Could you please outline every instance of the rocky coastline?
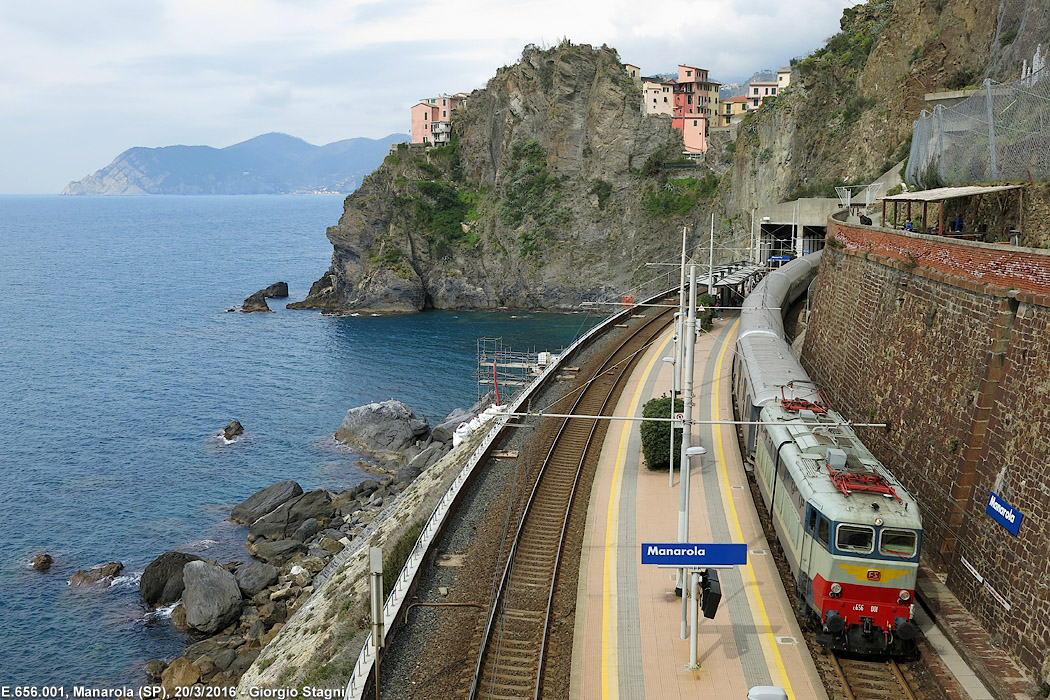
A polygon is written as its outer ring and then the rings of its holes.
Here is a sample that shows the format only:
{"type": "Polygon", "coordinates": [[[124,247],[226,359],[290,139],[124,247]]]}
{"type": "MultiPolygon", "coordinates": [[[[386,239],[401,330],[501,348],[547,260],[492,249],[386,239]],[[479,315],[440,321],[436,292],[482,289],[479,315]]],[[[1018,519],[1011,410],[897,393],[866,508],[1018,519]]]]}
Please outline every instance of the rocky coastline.
{"type": "Polygon", "coordinates": [[[306,492],[296,481],[282,481],[260,490],[232,508],[230,519],[248,527],[247,545],[249,561],[220,562],[177,551],[165,552],[147,566],[139,582],[142,601],[151,609],[170,608],[171,623],[191,636],[191,642],[183,654],[172,660],[155,659],[146,663],[145,678],[173,693],[176,686],[235,686],[268,645],[315,592],[326,570],[348,547],[370,537],[376,523],[419,477],[451,451],[454,429],[476,416],[475,411],[456,410],[433,430],[404,403],[392,400],[350,409],[335,436],[375,461],[372,468],[387,474],[338,492],[321,488],[306,492]]]}

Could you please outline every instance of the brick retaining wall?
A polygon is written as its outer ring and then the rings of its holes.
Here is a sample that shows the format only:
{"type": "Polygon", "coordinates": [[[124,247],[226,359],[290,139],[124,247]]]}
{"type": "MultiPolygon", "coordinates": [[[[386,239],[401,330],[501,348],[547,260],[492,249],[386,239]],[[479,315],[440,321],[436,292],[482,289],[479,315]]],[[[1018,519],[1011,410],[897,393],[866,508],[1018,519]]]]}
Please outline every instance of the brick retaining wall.
{"type": "Polygon", "coordinates": [[[887,422],[888,429],[869,429],[860,433],[866,443],[922,503],[925,532],[924,551],[928,563],[948,573],[947,583],[981,621],[1040,680],[1050,671],[1050,292],[1050,251],[961,242],[868,227],[854,227],[830,220],[828,240],[816,286],[802,360],[814,379],[826,387],[836,406],[856,421],[887,422]],[[1024,515],[1019,536],[1013,536],[984,512],[990,491],[994,491],[1024,515]],[[1012,608],[1009,612],[960,560],[965,559],[1012,608]]]}

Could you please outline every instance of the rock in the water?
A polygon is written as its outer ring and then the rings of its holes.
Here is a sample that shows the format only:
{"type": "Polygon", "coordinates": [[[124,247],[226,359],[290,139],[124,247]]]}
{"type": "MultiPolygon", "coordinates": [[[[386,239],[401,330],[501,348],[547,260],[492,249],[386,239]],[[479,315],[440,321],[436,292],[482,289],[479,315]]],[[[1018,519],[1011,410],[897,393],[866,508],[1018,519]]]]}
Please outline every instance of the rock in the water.
{"type": "Polygon", "coordinates": [[[381,403],[373,403],[350,409],[335,435],[336,439],[353,444],[384,459],[400,460],[403,452],[414,445],[417,440],[425,439],[429,432],[429,425],[426,419],[416,415],[413,410],[401,401],[392,399],[381,403]]]}
{"type": "Polygon", "coordinates": [[[319,521],[332,518],[334,511],[330,494],[325,489],[318,489],[287,501],[266,515],[256,520],[249,530],[251,536],[257,538],[281,539],[291,537],[304,522],[312,518],[319,521]]]}
{"type": "Polygon", "coordinates": [[[297,553],[304,550],[303,544],[296,540],[288,539],[272,541],[267,540],[256,543],[252,546],[252,551],[255,556],[277,566],[280,566],[297,553]]]}
{"type": "Polygon", "coordinates": [[[39,571],[46,571],[50,569],[53,563],[53,559],[51,555],[46,553],[42,553],[37,555],[33,558],[32,565],[33,568],[39,571]]]}
{"type": "Polygon", "coordinates": [[[265,298],[285,298],[289,296],[289,291],[287,282],[277,282],[262,290],[258,293],[262,293],[265,298]]]}
{"type": "Polygon", "coordinates": [[[265,299],[269,298],[285,298],[289,296],[288,287],[287,282],[277,282],[264,289],[260,290],[246,298],[241,308],[242,312],[270,311],[265,299]]]}
{"type": "Polygon", "coordinates": [[[151,682],[156,682],[161,680],[161,676],[163,672],[167,667],[167,663],[162,660],[156,659],[146,661],[145,672],[147,680],[151,682]]]}
{"type": "Polygon", "coordinates": [[[225,569],[202,561],[193,561],[186,564],[183,571],[185,587],[182,597],[188,625],[199,631],[211,634],[223,629],[238,617],[241,609],[242,595],[234,575],[225,569]]]}
{"type": "Polygon", "coordinates": [[[245,313],[258,312],[269,312],[270,310],[265,299],[264,291],[261,290],[245,299],[241,307],[241,311],[245,313]]]}
{"type": "Polygon", "coordinates": [[[140,580],[140,593],[146,604],[152,607],[173,603],[181,597],[184,588],[183,575],[183,567],[189,562],[202,559],[195,555],[174,551],[170,551],[163,554],[148,565],[145,569],[140,580]]]}
{"type": "Polygon", "coordinates": [[[77,586],[96,585],[100,587],[108,587],[112,582],[114,577],[122,571],[124,567],[122,563],[118,562],[109,562],[107,564],[87,570],[79,570],[73,574],[68,585],[72,586],[77,586]]]}
{"type": "Polygon", "coordinates": [[[223,430],[223,435],[226,440],[229,441],[235,437],[244,433],[244,429],[241,423],[237,420],[232,420],[223,430]]]}
{"type": "Polygon", "coordinates": [[[246,598],[250,598],[262,590],[277,582],[278,570],[273,566],[260,562],[251,562],[238,569],[235,578],[240,589],[246,598]]]}
{"type": "Polygon", "coordinates": [[[304,493],[300,485],[293,481],[281,481],[257,492],[243,502],[234,507],[231,514],[231,520],[241,523],[250,525],[279,506],[291,499],[300,496],[304,493]]]}

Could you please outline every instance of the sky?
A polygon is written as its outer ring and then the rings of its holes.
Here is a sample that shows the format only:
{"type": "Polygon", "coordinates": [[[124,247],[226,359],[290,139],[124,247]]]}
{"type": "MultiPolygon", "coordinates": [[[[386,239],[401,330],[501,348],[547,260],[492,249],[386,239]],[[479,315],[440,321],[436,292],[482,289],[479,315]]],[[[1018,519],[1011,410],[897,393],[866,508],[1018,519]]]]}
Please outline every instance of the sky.
{"type": "Polygon", "coordinates": [[[662,0],[654,5],[632,0],[159,0],[38,0],[0,3],[0,194],[58,193],[69,183],[108,165],[119,153],[134,146],[205,145],[221,148],[270,131],[284,132],[318,145],[352,137],[378,137],[409,130],[409,109],[422,98],[482,88],[500,66],[516,63],[525,45],[554,46],[562,40],[616,48],[623,62],[640,66],[643,74],[674,72],[679,62],[709,69],[713,80],[742,83],[756,71],[775,68],[818,48],[838,30],[838,19],[850,0],[662,0]]]}

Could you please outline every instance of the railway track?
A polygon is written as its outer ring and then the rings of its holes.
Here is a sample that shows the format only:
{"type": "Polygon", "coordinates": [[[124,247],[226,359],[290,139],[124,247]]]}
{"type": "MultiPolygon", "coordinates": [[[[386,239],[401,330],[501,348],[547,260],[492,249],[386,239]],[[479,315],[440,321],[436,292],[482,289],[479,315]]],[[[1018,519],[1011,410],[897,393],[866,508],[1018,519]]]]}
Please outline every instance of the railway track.
{"type": "MultiPolygon", "coordinates": [[[[505,557],[500,581],[482,637],[469,698],[485,700],[540,698],[542,694],[545,659],[558,569],[576,492],[583,471],[595,461],[605,429],[596,418],[561,418],[556,435],[540,469],[513,540],[505,557]]],[[[587,416],[610,415],[625,381],[641,353],[660,333],[670,321],[674,311],[650,308],[644,320],[608,357],[585,388],[576,395],[569,409],[567,398],[556,404],[551,412],[587,416]]]]}
{"type": "Polygon", "coordinates": [[[896,662],[892,660],[853,659],[830,654],[830,661],[844,689],[846,700],[917,700],[917,695],[896,662]]]}

